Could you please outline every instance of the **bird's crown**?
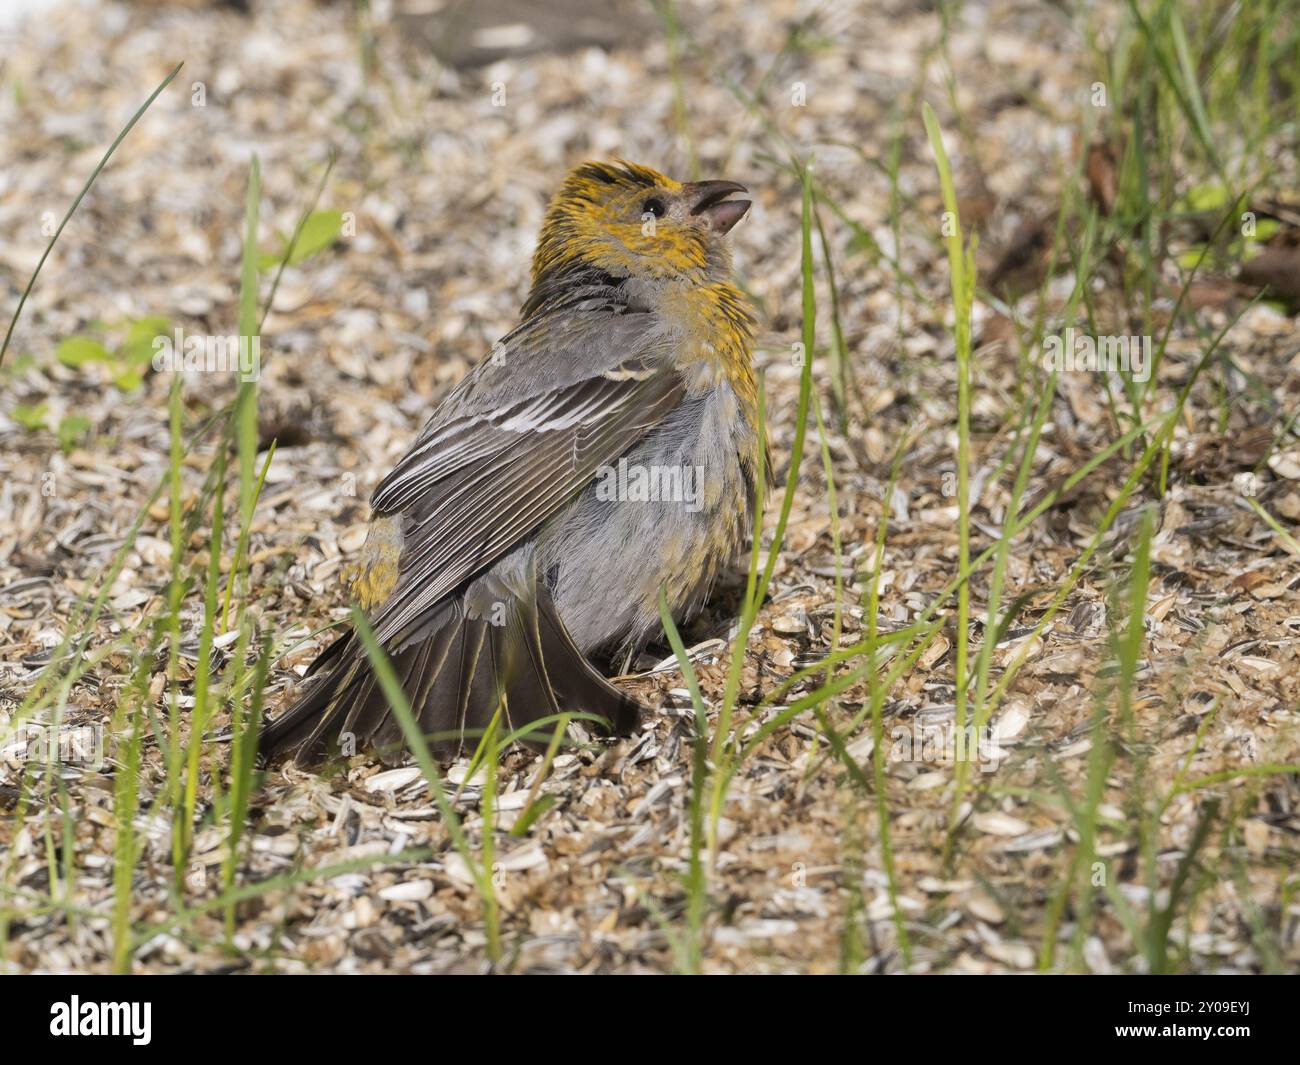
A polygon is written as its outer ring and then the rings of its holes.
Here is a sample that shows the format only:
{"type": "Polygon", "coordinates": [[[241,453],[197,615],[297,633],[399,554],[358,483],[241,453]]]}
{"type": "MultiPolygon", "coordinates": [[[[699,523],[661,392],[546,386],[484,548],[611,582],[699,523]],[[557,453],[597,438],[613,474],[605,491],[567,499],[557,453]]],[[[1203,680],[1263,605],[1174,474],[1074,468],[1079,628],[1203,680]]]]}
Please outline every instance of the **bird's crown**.
{"type": "Polygon", "coordinates": [[[595,268],[617,277],[635,277],[651,280],[701,283],[724,278],[730,272],[730,259],[723,239],[750,206],[750,201],[731,199],[732,194],[746,191],[742,185],[728,181],[679,182],[650,168],[621,160],[613,162],[586,161],[570,171],[548,207],[533,264],[533,284],[565,271],[595,268]]]}

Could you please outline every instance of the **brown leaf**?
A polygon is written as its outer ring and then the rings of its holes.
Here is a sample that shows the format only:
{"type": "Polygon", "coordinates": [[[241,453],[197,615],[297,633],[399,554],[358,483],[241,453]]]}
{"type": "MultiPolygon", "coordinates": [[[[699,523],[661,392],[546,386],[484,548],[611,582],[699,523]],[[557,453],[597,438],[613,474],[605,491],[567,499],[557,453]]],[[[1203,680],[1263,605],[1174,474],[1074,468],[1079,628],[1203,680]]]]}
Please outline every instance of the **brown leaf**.
{"type": "Polygon", "coordinates": [[[1237,278],[1243,283],[1255,287],[1265,287],[1272,296],[1292,304],[1300,303],[1300,248],[1268,247],[1257,256],[1242,265],[1237,278]]]}
{"type": "Polygon", "coordinates": [[[987,189],[981,188],[958,198],[957,204],[959,216],[964,226],[979,228],[990,218],[996,207],[996,199],[987,189]]]}
{"type": "Polygon", "coordinates": [[[1242,286],[1227,278],[1207,278],[1193,281],[1184,300],[1191,309],[1204,309],[1224,306],[1243,295],[1242,286]]]}
{"type": "Polygon", "coordinates": [[[1233,586],[1246,591],[1268,580],[1267,574],[1255,570],[1241,573],[1231,582],[1233,586]]]}
{"type": "Polygon", "coordinates": [[[1045,279],[1056,220],[1056,212],[1050,212],[1026,220],[1016,231],[990,274],[988,287],[1009,298],[1015,298],[1039,287],[1045,279]]]}
{"type": "Polygon", "coordinates": [[[1112,213],[1118,192],[1118,153],[1116,147],[1109,142],[1095,142],[1089,148],[1085,167],[1085,171],[1090,198],[1102,215],[1108,216],[1112,213]]]}

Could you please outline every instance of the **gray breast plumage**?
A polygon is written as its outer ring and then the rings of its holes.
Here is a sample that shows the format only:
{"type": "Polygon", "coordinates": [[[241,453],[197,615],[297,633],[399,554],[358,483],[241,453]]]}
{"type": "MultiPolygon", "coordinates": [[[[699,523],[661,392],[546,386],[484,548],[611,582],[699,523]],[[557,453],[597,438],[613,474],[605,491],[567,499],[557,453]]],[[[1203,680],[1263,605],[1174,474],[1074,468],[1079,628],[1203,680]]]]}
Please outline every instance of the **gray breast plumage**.
{"type": "Polygon", "coordinates": [[[673,574],[673,585],[667,589],[670,608],[677,619],[693,614],[702,605],[719,570],[733,559],[751,522],[753,505],[751,476],[757,447],[755,433],[742,417],[735,393],[724,383],[688,396],[618,460],[603,468],[592,484],[543,528],[535,541],[533,563],[548,587],[568,631],[584,654],[638,647],[660,624],[658,601],[660,575],[673,574]]]}

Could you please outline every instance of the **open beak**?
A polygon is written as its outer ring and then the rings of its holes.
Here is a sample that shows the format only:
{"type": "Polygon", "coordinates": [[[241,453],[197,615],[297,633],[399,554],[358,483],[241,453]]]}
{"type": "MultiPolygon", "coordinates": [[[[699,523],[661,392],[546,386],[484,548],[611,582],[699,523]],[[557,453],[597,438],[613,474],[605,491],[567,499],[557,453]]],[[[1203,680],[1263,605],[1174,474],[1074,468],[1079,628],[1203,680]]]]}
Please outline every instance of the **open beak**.
{"type": "Polygon", "coordinates": [[[690,214],[707,218],[711,229],[721,234],[727,234],[743,216],[751,205],[750,200],[733,200],[726,198],[735,193],[745,193],[749,190],[735,182],[720,180],[689,183],[685,187],[688,195],[696,198],[690,214]]]}

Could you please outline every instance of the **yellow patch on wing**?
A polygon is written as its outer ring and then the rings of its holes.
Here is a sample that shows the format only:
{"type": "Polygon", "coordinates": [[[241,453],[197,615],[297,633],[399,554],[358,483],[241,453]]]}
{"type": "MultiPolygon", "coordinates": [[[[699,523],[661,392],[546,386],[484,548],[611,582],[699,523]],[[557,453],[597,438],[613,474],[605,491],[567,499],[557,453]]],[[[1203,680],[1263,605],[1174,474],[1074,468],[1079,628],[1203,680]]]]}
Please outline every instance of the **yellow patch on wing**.
{"type": "Polygon", "coordinates": [[[385,515],[371,520],[365,543],[356,562],[344,571],[344,578],[353,597],[364,610],[368,611],[386,600],[397,582],[402,543],[399,517],[385,515]]]}

